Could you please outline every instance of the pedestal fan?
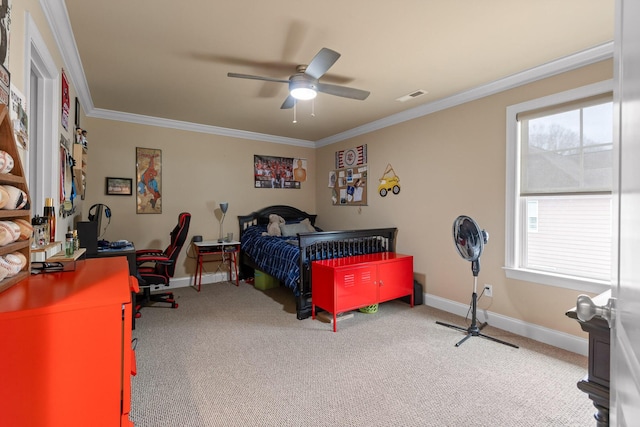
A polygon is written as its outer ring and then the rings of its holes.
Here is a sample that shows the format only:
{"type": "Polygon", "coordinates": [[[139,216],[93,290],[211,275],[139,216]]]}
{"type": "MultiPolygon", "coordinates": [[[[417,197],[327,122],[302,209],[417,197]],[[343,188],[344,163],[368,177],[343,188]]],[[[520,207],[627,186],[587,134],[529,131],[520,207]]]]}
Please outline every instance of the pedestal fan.
{"type": "Polygon", "coordinates": [[[467,339],[473,336],[478,336],[506,345],[516,348],[520,348],[513,344],[485,335],[480,332],[488,323],[477,325],[477,277],[480,270],[480,266],[479,259],[488,240],[488,233],[480,228],[472,218],[463,215],[456,218],[453,224],[453,237],[457,250],[461,257],[471,262],[471,268],[474,279],[471,305],[472,317],[471,325],[466,329],[458,326],[437,321],[437,324],[467,332],[466,336],[454,345],[457,347],[464,343],[467,339]]]}

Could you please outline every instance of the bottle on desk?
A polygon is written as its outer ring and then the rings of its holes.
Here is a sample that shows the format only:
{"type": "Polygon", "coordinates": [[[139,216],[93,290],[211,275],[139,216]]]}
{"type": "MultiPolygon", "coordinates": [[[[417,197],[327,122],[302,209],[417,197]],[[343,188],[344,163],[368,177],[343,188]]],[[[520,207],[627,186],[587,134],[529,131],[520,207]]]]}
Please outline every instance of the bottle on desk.
{"type": "Polygon", "coordinates": [[[73,243],[74,251],[76,251],[80,248],[80,244],[77,230],[73,230],[73,243]]]}
{"type": "Polygon", "coordinates": [[[55,210],[53,204],[53,198],[46,198],[45,201],[43,216],[47,218],[47,220],[49,231],[49,242],[55,242],[56,230],[56,221],[55,210]]]}
{"type": "Polygon", "coordinates": [[[66,233],[65,251],[65,255],[68,257],[73,257],[75,251],[74,248],[74,244],[73,233],[70,232],[66,233]]]}

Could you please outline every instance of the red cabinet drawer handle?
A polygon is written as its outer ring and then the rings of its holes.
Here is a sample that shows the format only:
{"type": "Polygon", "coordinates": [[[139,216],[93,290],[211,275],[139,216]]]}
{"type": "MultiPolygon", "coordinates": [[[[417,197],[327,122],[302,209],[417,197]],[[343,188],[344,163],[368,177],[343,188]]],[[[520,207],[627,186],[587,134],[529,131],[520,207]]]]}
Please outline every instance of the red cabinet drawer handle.
{"type": "Polygon", "coordinates": [[[137,374],[137,369],[136,360],[135,351],[133,348],[131,351],[131,374],[132,376],[136,376],[137,374]]]}
{"type": "Polygon", "coordinates": [[[129,276],[130,282],[130,291],[137,293],[139,292],[139,286],[137,278],[134,276],[129,276]]]}

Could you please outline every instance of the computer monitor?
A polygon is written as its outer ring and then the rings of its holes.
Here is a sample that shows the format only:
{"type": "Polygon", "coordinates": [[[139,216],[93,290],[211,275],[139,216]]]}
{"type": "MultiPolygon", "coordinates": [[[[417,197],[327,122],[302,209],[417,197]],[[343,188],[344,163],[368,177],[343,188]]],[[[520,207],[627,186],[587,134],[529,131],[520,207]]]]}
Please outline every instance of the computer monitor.
{"type": "Polygon", "coordinates": [[[86,248],[86,255],[89,256],[96,255],[98,247],[98,234],[97,221],[78,221],[76,225],[80,247],[86,248]]]}
{"type": "Polygon", "coordinates": [[[93,221],[97,222],[97,226],[98,240],[102,238],[110,222],[111,212],[110,208],[106,205],[102,204],[94,204],[89,208],[88,217],[89,221],[93,221]],[[107,222],[105,225],[104,223],[106,217],[107,222]]]}

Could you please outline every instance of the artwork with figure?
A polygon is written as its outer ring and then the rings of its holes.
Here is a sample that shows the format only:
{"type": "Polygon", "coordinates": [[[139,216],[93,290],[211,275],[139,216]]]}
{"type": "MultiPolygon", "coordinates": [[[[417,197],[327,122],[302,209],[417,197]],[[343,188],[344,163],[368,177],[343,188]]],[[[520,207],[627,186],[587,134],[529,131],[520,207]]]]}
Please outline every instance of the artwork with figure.
{"type": "Polygon", "coordinates": [[[136,153],[137,185],[137,213],[162,213],[162,203],[161,195],[162,191],[161,178],[162,161],[161,154],[161,150],[136,147],[136,153]]]}

